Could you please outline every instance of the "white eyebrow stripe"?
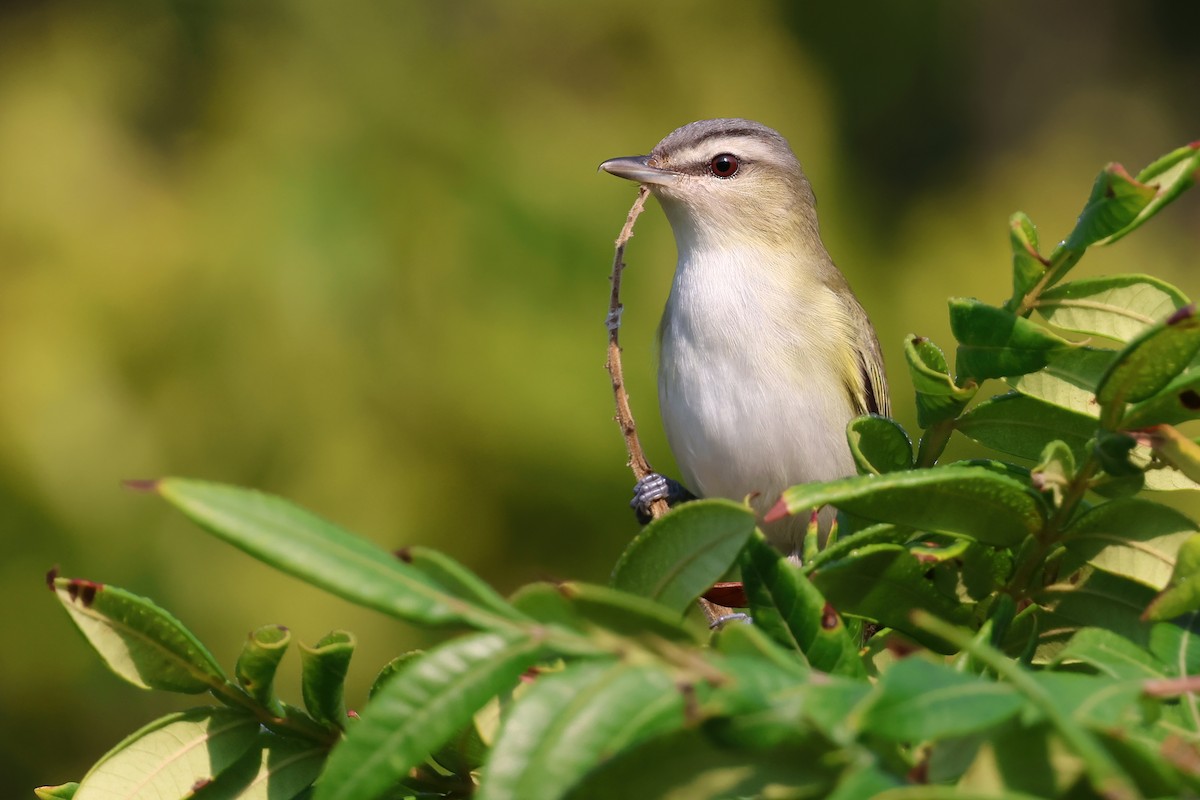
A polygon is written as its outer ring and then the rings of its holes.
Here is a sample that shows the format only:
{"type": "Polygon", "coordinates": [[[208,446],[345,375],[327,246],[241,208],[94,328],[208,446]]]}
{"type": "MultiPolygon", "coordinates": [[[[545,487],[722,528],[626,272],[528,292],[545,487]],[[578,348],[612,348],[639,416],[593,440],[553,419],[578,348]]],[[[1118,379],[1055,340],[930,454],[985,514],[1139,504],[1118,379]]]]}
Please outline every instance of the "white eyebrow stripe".
{"type": "Polygon", "coordinates": [[[669,152],[665,154],[670,162],[677,165],[704,162],[719,154],[728,153],[752,161],[780,162],[780,153],[777,145],[752,136],[713,136],[693,144],[689,144],[674,152],[669,152]]]}

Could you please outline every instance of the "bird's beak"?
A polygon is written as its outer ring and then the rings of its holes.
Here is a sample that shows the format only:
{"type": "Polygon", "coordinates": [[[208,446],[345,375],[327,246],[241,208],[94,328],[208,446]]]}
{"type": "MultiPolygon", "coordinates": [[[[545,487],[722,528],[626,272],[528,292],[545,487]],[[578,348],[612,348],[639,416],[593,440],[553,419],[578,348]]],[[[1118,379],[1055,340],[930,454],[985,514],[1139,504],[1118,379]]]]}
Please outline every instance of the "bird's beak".
{"type": "Polygon", "coordinates": [[[599,169],[619,177],[645,184],[658,185],[670,185],[679,179],[680,173],[654,166],[649,163],[652,156],[631,156],[610,159],[599,165],[599,169]]]}

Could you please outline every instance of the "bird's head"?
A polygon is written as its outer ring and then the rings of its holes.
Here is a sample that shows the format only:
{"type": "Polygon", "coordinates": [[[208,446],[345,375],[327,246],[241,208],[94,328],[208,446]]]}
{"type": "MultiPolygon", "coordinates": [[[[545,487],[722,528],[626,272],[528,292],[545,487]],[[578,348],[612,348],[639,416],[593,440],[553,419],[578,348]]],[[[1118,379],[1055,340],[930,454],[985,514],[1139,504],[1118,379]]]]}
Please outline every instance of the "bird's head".
{"type": "Polygon", "coordinates": [[[794,246],[796,237],[816,236],[817,230],[814,195],[799,163],[786,140],[774,130],[759,123],[739,118],[701,120],[677,129],[658,143],[649,155],[614,158],[601,163],[600,170],[647,185],[663,207],[682,246],[687,243],[755,243],[765,245],[794,246]]]}

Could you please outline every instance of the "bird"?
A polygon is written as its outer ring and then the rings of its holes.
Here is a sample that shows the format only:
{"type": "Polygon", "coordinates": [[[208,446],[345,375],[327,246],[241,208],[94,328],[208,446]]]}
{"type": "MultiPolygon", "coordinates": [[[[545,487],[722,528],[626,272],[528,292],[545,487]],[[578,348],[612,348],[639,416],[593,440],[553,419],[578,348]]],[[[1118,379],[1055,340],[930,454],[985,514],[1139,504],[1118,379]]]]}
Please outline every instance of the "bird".
{"type": "MultiPolygon", "coordinates": [[[[598,169],[646,186],[663,210],[676,240],[677,264],[658,332],[657,394],[667,440],[681,473],[683,484],[655,473],[638,482],[632,504],[644,516],[651,501],[665,496],[672,504],[696,497],[747,500],[761,517],[790,485],[855,475],[856,470],[846,437],[846,424],[862,414],[890,415],[887,381],[879,341],[869,317],[821,241],[814,191],[788,141],[772,128],[745,118],[699,120],[672,131],[646,155],[608,159],[598,169]]],[[[798,560],[809,518],[790,517],[762,526],[767,539],[784,554],[798,560]]],[[[820,536],[827,534],[835,512],[827,507],[819,515],[820,536]]]]}

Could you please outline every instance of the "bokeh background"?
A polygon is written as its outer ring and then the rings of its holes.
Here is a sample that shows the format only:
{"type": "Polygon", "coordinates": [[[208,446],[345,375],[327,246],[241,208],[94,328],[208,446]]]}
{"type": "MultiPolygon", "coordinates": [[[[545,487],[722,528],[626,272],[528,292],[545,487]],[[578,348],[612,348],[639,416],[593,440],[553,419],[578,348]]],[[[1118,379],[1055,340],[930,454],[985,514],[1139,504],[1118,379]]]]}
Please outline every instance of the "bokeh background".
{"type": "MultiPolygon", "coordinates": [[[[176,474],[233,482],[282,494],[390,548],[416,542],[446,550],[505,591],[541,577],[601,580],[636,527],[625,505],[630,485],[603,365],[610,248],[635,191],[594,169],[603,158],[646,152],[673,127],[706,116],[752,116],[790,137],[818,192],[826,242],[875,319],[888,359],[899,420],[915,427],[900,342],[911,330],[948,345],[947,295],[1008,296],[1007,215],[1024,209],[1051,243],[1068,231],[1100,166],[1118,159],[1133,169],[1200,135],[1200,5],[1190,1],[1126,3],[1115,0],[853,3],[502,0],[353,2],[195,0],[92,3],[0,1],[0,547],[0,796],[29,796],[30,786],[73,779],[122,735],[191,699],[138,692],[105,672],[41,582],[49,567],[149,594],[180,617],[230,666],[248,630],[275,621],[310,643],[332,628],[350,628],[361,639],[347,699],[358,705],[376,669],[393,654],[437,636],[354,608],[273,572],[191,527],[154,498],[121,490],[120,480],[176,474]]],[[[671,470],[654,399],[650,344],[675,255],[662,213],[649,209],[628,252],[624,341],[633,402],[653,464],[671,470]]],[[[1141,233],[1084,261],[1081,272],[1148,271],[1200,296],[1200,201],[1188,196],[1141,233]]],[[[296,700],[294,653],[282,689],[296,700]]]]}

